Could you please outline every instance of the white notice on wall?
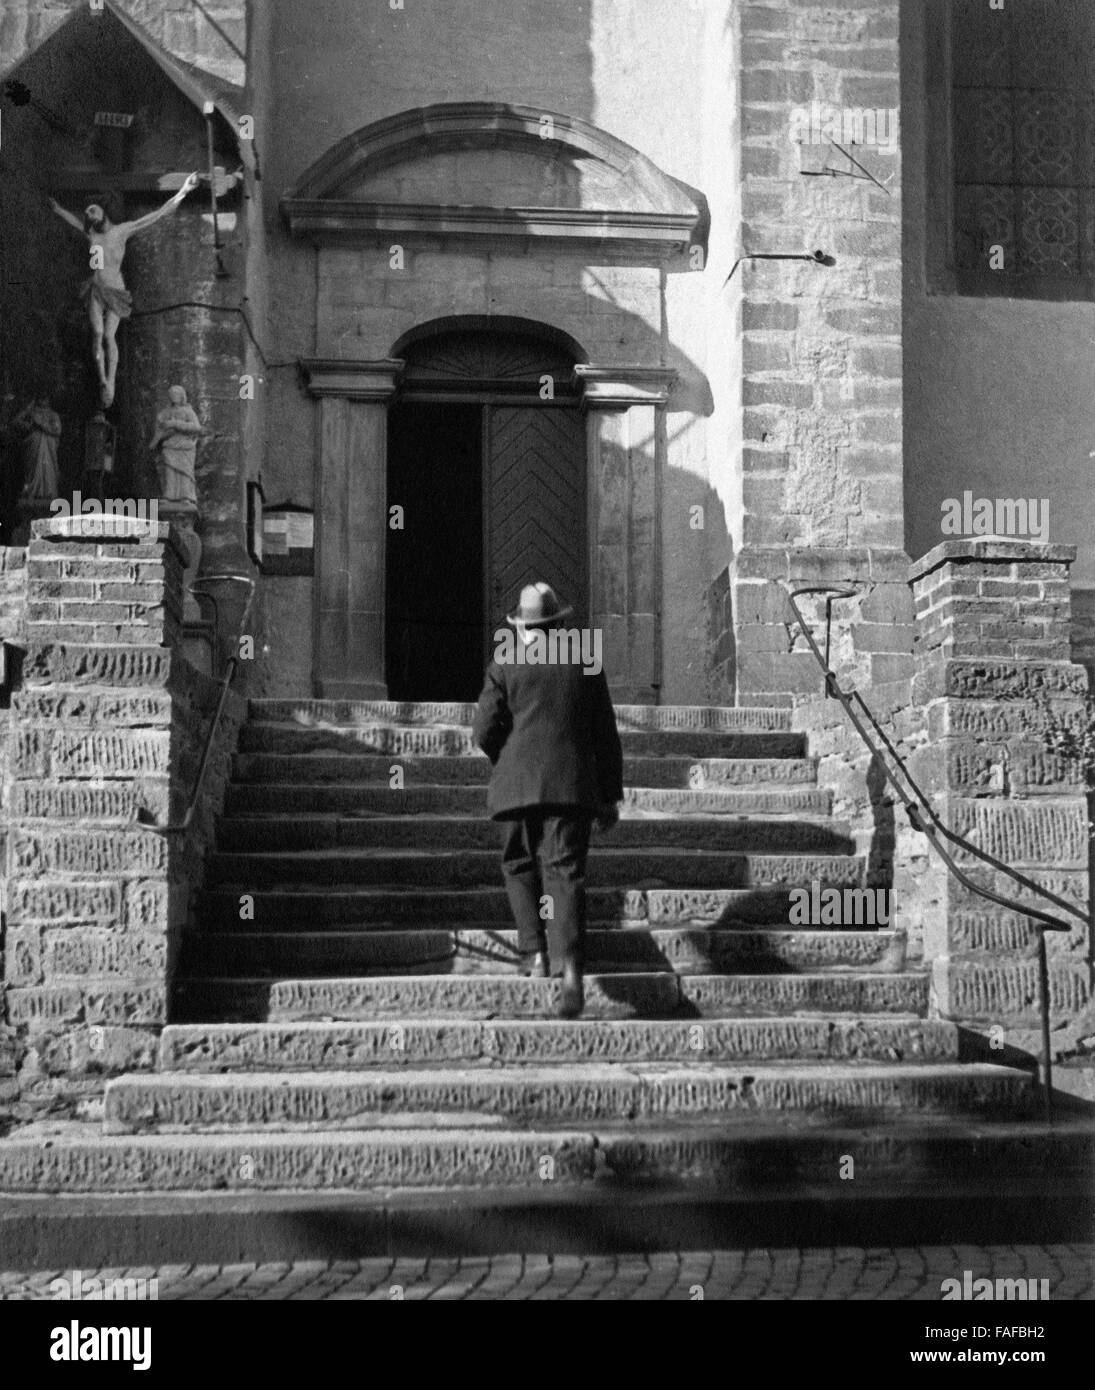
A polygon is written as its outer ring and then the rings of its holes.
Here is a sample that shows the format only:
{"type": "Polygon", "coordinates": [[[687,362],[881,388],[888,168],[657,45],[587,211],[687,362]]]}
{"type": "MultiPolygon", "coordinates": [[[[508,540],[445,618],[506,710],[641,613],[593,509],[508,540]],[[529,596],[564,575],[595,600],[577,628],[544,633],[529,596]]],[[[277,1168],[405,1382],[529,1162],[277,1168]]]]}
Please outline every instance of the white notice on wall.
{"type": "Polygon", "coordinates": [[[289,549],[312,549],[314,542],[314,518],[312,513],[287,513],[287,541],[289,549]]]}

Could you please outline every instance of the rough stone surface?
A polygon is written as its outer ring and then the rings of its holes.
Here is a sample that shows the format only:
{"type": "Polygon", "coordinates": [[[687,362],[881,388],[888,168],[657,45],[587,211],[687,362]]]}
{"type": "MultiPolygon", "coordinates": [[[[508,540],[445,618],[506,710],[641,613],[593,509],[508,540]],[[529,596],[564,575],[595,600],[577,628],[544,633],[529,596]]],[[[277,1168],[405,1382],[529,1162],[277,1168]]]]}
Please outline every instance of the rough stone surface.
{"type": "MultiPolygon", "coordinates": [[[[203,736],[217,691],[171,647],[178,633],[182,571],[173,533],[164,524],[149,542],[67,541],[35,522],[27,552],[27,652],[10,710],[11,755],[5,762],[3,795],[7,813],[6,945],[3,968],[6,1016],[12,1029],[20,1117],[44,1107],[54,1114],[81,1113],[107,1074],[153,1063],[158,1032],[166,1020],[171,974],[191,883],[199,883],[203,854],[225,775],[210,777],[189,833],[170,837],[137,826],[139,819],[165,825],[179,812],[194,775],[194,750],[203,736]]],[[[237,697],[219,734],[221,766],[243,711],[237,697]]]]}
{"type": "MultiPolygon", "coordinates": [[[[919,670],[912,687],[912,699],[924,701],[929,738],[913,751],[910,764],[944,823],[982,851],[1087,912],[1090,845],[1087,799],[1079,768],[1050,753],[1045,745],[1047,717],[1074,725],[1083,712],[1076,698],[1086,688],[1087,672],[1069,662],[1068,566],[1075,555],[1069,547],[1046,547],[1025,542],[963,541],[940,544],[913,567],[913,589],[918,612],[919,670]],[[999,621],[1008,625],[1000,660],[972,660],[963,645],[999,621]],[[1037,620],[1038,640],[1025,631],[1027,609],[1037,620]],[[1047,595],[1045,585],[1061,580],[1061,592],[1047,595]]],[[[1038,1025],[1038,977],[1031,956],[1038,939],[1020,909],[1028,903],[1061,919],[1068,930],[1046,933],[1051,956],[1050,1001],[1055,1049],[1069,1051],[1088,1029],[1082,1019],[1090,998],[1090,926],[960,847],[955,856],[970,881],[1018,903],[1018,909],[992,903],[949,876],[937,860],[929,860],[917,886],[923,908],[923,952],[932,965],[936,1002],[944,1016],[984,1027],[1007,1025],[1011,1030],[1038,1025]]]]}
{"type": "Polygon", "coordinates": [[[957,1028],[946,1022],[865,1016],[851,1019],[801,1018],[717,1019],[698,1023],[672,1020],[582,1021],[495,1020],[480,1022],[464,1019],[345,1023],[173,1025],[165,1029],[161,1043],[161,1066],[164,1071],[224,1072],[353,1069],[360,1067],[409,1067],[438,1062],[496,1062],[510,1064],[595,1061],[724,1061],[737,1058],[831,1059],[920,1057],[937,1060],[955,1060],[958,1046],[957,1028]]]}
{"type": "Polygon", "coordinates": [[[136,1140],[126,1137],[52,1141],[10,1139],[0,1142],[0,1192],[99,1192],[328,1190],[452,1186],[537,1186],[545,1181],[584,1182],[594,1177],[594,1142],[591,1136],[554,1131],[546,1134],[426,1131],[411,1134],[375,1134],[367,1145],[354,1135],[312,1135],[304,1140],[277,1134],[250,1134],[236,1137],[187,1135],[136,1140]]]}
{"type": "Polygon", "coordinates": [[[608,1067],[591,1062],[579,1068],[527,1066],[517,1071],[501,1067],[469,1070],[457,1067],[376,1075],[332,1072],[270,1076],[261,1073],[233,1078],[163,1075],[146,1079],[121,1077],[107,1085],[105,1115],[108,1131],[286,1127],[353,1128],[390,1122],[393,1116],[456,1114],[465,1125],[575,1123],[620,1118],[634,1120],[772,1110],[865,1111],[897,1109],[916,1112],[961,1111],[999,1113],[1010,1106],[1021,1112],[1033,1099],[1029,1078],[1009,1068],[924,1063],[883,1068],[826,1066],[805,1068],[752,1066],[745,1072],[706,1062],[679,1069],[617,1063],[608,1067]]]}

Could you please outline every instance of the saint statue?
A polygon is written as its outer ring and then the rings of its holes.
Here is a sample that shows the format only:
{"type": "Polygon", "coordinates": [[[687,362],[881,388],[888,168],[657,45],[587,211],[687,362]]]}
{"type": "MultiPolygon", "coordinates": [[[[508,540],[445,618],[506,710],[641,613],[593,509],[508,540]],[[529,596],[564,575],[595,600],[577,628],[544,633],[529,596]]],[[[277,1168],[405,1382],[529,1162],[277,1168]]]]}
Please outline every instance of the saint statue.
{"type": "Polygon", "coordinates": [[[118,358],[116,335],[120,321],[132,313],[132,299],[124,284],[121,269],[127,243],[131,236],[143,231],[174,211],[198,182],[198,175],[191,173],[177,192],[156,211],[131,221],[113,224],[100,204],[91,204],[85,210],[83,224],[51,198],[50,204],[54,212],[68,224],[85,235],[91,248],[91,275],[82,286],[80,295],[87,305],[93,336],[93,351],[99,378],[102,404],[106,408],[113,402],[118,358]]]}
{"type": "Polygon", "coordinates": [[[161,500],[189,504],[197,508],[195,461],[198,437],[205,432],[195,411],[188,403],[186,390],[178,384],[168,389],[169,405],[158,413],[155,431],[150,442],[150,449],[157,452],[161,500]]]}
{"type": "Polygon", "coordinates": [[[22,450],[24,469],[24,483],[21,495],[24,499],[52,499],[56,497],[59,484],[58,449],[62,427],[60,417],[52,408],[48,398],[41,397],[29,404],[12,420],[12,430],[23,431],[22,450]]]}

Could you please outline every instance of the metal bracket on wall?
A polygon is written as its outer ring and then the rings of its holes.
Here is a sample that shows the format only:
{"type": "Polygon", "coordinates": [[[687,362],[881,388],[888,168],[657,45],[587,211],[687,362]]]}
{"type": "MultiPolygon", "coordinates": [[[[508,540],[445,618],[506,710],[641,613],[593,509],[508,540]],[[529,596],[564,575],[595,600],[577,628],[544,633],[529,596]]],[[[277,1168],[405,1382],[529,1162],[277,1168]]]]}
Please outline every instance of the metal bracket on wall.
{"type": "Polygon", "coordinates": [[[761,260],[804,261],[828,267],[835,265],[836,261],[834,257],[819,249],[810,254],[798,253],[743,253],[735,262],[724,283],[724,287],[734,275],[739,265],[746,260],[761,260]]]}

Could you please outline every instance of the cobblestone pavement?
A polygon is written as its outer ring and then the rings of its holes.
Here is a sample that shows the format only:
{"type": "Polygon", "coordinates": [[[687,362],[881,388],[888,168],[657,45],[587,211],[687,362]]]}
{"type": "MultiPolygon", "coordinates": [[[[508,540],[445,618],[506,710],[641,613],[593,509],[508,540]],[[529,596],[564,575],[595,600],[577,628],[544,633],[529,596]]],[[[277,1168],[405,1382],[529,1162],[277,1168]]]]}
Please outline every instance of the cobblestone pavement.
{"type": "MultiPolygon", "coordinates": [[[[541,1299],[854,1299],[939,1300],[942,1280],[972,1270],[973,1277],[1049,1279],[1051,1300],[1095,1299],[1095,1245],[1033,1246],[785,1249],[598,1256],[508,1255],[454,1259],[371,1259],[356,1261],[118,1268],[79,1272],[86,1298],[90,1279],[158,1280],[156,1294],[161,1300],[270,1299],[386,1300],[541,1299]]],[[[0,1274],[0,1300],[50,1299],[52,1280],[74,1280],[73,1270],[0,1274]]]]}

